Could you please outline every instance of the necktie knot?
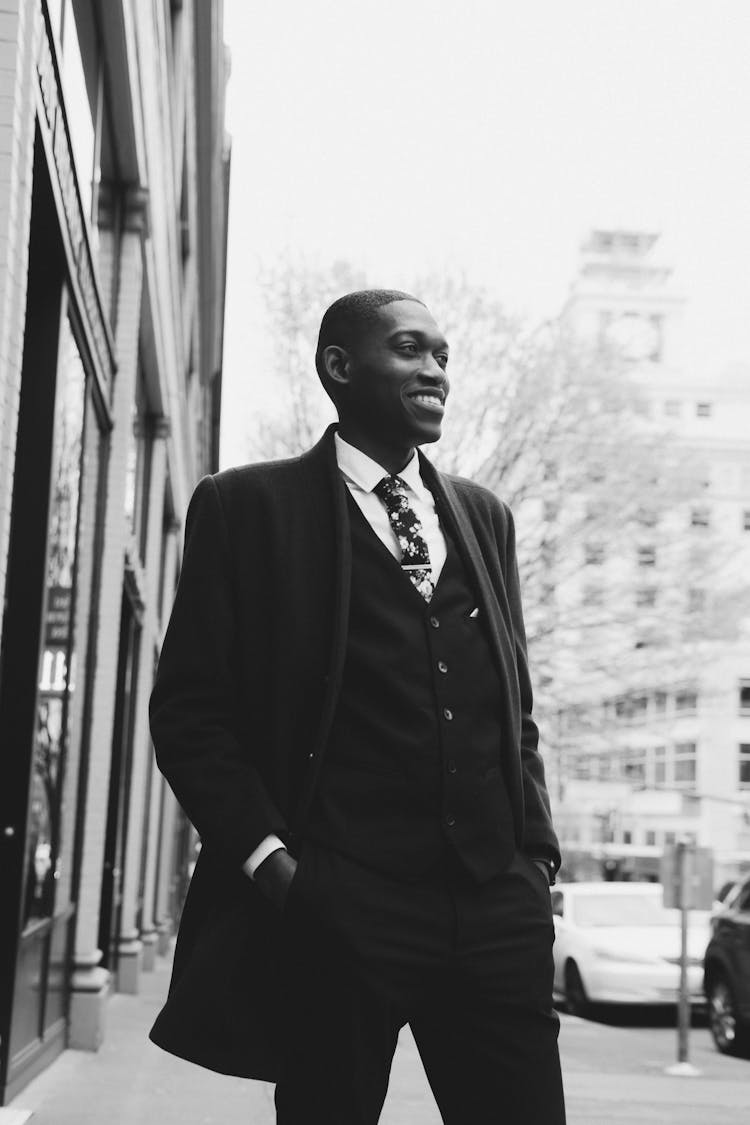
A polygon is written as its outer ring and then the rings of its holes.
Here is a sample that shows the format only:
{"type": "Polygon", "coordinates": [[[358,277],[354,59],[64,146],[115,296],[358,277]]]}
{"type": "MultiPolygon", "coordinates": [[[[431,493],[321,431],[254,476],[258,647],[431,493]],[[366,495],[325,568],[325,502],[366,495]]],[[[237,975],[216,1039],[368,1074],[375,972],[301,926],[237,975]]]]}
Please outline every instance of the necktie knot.
{"type": "Polygon", "coordinates": [[[434,585],[428,547],[422,532],[422,525],[410,502],[405,482],[398,475],[390,475],[381,479],[373,490],[385,505],[393,531],[400,547],[402,568],[425,601],[429,602],[434,591],[434,585]]]}
{"type": "Polygon", "coordinates": [[[384,476],[373,489],[375,493],[385,504],[387,508],[396,507],[401,507],[404,502],[407,506],[409,502],[406,490],[406,485],[402,478],[397,475],[384,476]]]}

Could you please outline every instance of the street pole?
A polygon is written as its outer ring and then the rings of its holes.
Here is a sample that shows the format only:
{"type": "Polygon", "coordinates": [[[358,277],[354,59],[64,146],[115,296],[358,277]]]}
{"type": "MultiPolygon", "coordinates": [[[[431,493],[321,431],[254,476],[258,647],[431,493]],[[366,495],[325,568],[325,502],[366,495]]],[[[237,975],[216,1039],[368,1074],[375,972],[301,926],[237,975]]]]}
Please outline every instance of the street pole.
{"type": "Polygon", "coordinates": [[[699,1075],[700,1071],[689,1063],[689,1034],[691,1015],[688,969],[688,936],[689,912],[692,902],[692,883],[691,842],[685,838],[680,838],[676,844],[675,871],[677,882],[677,904],[680,910],[681,932],[680,977],[678,1004],[678,1045],[677,1062],[666,1069],[666,1073],[673,1076],[694,1077],[699,1075]]]}
{"type": "Polygon", "coordinates": [[[687,1064],[689,1053],[690,1003],[688,977],[688,912],[690,904],[688,883],[690,862],[688,846],[684,838],[678,841],[678,860],[680,899],[681,931],[680,984],[678,1008],[678,1064],[687,1064]]]}

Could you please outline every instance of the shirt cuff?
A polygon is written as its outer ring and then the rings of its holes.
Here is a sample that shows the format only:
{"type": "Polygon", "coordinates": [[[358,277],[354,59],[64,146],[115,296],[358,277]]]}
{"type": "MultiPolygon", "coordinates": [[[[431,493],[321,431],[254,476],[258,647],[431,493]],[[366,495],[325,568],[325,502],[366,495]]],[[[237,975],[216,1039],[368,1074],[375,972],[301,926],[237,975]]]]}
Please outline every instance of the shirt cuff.
{"type": "Polygon", "coordinates": [[[285,848],[285,845],[279,837],[273,834],[268,834],[261,842],[251,854],[243,865],[243,870],[253,879],[258,868],[273,852],[285,848]]]}

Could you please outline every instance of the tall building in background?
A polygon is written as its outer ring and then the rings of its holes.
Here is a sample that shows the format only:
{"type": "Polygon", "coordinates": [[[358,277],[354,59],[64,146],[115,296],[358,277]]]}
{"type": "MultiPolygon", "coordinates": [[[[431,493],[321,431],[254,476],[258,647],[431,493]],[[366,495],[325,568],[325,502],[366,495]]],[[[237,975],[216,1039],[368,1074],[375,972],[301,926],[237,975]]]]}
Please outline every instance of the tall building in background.
{"type": "Polygon", "coordinates": [[[148,696],[179,569],[183,521],[192,487],[203,474],[217,470],[230,147],[224,129],[224,91],[228,72],[221,0],[106,0],[5,0],[0,17],[0,589],[3,595],[0,660],[0,1103],[6,1101],[67,1045],[96,1048],[103,1037],[105,1000],[111,990],[136,991],[159,946],[167,942],[189,871],[190,832],[153,764],[147,717],[148,696]]]}
{"type": "Polygon", "coordinates": [[[750,481],[750,368],[697,371],[684,347],[685,302],[674,287],[671,268],[659,259],[658,234],[625,230],[595,230],[582,247],[580,272],[572,287],[565,315],[574,330],[603,351],[617,354],[642,425],[644,447],[632,446],[633,465],[643,474],[642,501],[632,534],[613,558],[593,540],[575,546],[581,553],[569,579],[555,593],[588,634],[576,637],[579,665],[565,670],[567,703],[559,709],[550,765],[557,799],[556,820],[571,868],[592,871],[605,860],[610,872],[656,874],[662,847],[684,834],[715,850],[718,880],[750,869],[750,481]],[[674,502],[665,505],[660,467],[666,454],[679,465],[674,502]],[[601,629],[595,624],[604,606],[611,608],[601,629]],[[586,665],[586,648],[598,658],[586,665]],[[652,478],[643,459],[652,457],[652,478]],[[691,483],[681,493],[680,476],[691,483]]]}

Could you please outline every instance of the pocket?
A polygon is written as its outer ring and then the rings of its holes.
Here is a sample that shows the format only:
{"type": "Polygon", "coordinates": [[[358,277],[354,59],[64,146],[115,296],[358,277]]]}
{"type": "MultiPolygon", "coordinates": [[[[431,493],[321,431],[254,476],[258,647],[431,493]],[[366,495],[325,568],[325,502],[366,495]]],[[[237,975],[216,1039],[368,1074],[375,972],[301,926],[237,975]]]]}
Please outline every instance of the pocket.
{"type": "Polygon", "coordinates": [[[512,866],[515,864],[520,873],[534,886],[536,890],[551,907],[551,902],[549,878],[526,853],[517,850],[512,866]]]}
{"type": "Polygon", "coordinates": [[[294,906],[299,896],[301,886],[305,879],[305,875],[310,845],[305,842],[301,846],[295,871],[289,886],[282,911],[282,917],[286,917],[294,906]]]}

